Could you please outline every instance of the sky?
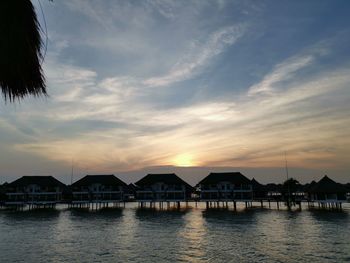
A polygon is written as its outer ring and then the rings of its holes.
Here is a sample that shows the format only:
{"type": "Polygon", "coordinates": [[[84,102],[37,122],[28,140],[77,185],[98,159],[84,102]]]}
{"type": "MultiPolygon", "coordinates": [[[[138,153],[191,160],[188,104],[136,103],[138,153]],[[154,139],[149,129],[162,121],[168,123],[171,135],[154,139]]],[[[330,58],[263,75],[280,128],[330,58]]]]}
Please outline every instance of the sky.
{"type": "Polygon", "coordinates": [[[28,98],[12,104],[0,100],[0,182],[13,180],[23,175],[53,175],[67,183],[71,181],[71,167],[76,180],[86,174],[115,174],[128,182],[133,182],[149,172],[175,172],[193,184],[211,171],[240,171],[250,178],[254,177],[263,182],[282,182],[285,178],[285,152],[290,175],[303,182],[319,179],[325,174],[340,182],[350,182],[350,15],[350,2],[345,0],[272,1],[198,0],[193,1],[147,0],[138,1],[94,0],[41,1],[42,11],[38,1],[33,1],[44,32],[46,27],[48,36],[46,56],[43,64],[49,98],[28,98]]]}

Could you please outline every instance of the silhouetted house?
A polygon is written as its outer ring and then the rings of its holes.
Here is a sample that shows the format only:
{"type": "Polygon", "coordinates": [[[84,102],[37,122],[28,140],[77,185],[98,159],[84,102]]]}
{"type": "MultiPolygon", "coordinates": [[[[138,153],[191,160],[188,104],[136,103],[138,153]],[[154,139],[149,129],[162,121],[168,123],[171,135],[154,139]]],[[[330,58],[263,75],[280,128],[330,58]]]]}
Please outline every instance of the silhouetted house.
{"type": "Polygon", "coordinates": [[[7,185],[6,190],[6,200],[5,204],[44,204],[54,204],[61,201],[62,197],[62,192],[65,186],[66,185],[51,176],[24,176],[20,178],[7,185]]]}
{"type": "Polygon", "coordinates": [[[303,185],[303,191],[307,193],[314,187],[315,184],[316,186],[316,181],[312,180],[314,181],[309,182],[311,183],[305,183],[307,184],[303,185]]]}
{"type": "Polygon", "coordinates": [[[267,197],[267,192],[268,194],[266,187],[258,182],[254,177],[251,181],[253,189],[253,198],[254,200],[261,199],[266,199],[267,197]]]}
{"type": "Polygon", "coordinates": [[[311,183],[306,183],[306,184],[302,186],[302,189],[305,194],[305,198],[308,200],[310,200],[310,191],[314,186],[315,184],[316,186],[316,181],[312,180],[314,181],[309,182],[311,183]]]}
{"type": "Polygon", "coordinates": [[[346,187],[348,191],[349,194],[350,192],[350,183],[348,183],[344,185],[346,187]]]}
{"type": "Polygon", "coordinates": [[[206,177],[198,183],[200,190],[200,196],[201,200],[252,200],[253,196],[253,186],[251,181],[246,177],[239,172],[227,172],[225,173],[211,173],[206,177]]]}
{"type": "Polygon", "coordinates": [[[135,184],[138,188],[136,191],[136,199],[140,201],[182,201],[187,200],[191,198],[191,194],[194,190],[192,186],[191,186],[175,174],[171,173],[172,174],[148,174],[136,183],[135,184]]]}
{"type": "Polygon", "coordinates": [[[124,187],[127,187],[126,183],[122,181],[114,175],[87,175],[71,185],[72,197],[72,202],[75,203],[101,202],[114,202],[123,201],[124,195],[124,187]]]}
{"type": "Polygon", "coordinates": [[[346,196],[347,190],[344,186],[338,183],[337,183],[331,179],[326,175],[324,177],[311,188],[309,190],[310,195],[310,199],[313,201],[322,202],[322,201],[329,202],[340,201],[344,201],[346,200],[346,196]]]}
{"type": "Polygon", "coordinates": [[[62,200],[63,202],[67,202],[69,203],[72,199],[72,190],[71,185],[68,185],[64,187],[62,193],[62,200]]]}
{"type": "Polygon", "coordinates": [[[130,201],[135,199],[136,195],[136,190],[138,189],[137,186],[131,183],[125,187],[124,188],[124,199],[126,200],[130,200],[130,201]]]}
{"type": "Polygon", "coordinates": [[[344,186],[347,190],[347,192],[346,197],[349,202],[350,200],[350,183],[346,183],[348,184],[344,184],[344,186]]]}
{"type": "Polygon", "coordinates": [[[280,184],[270,183],[266,185],[267,195],[268,199],[277,200],[281,200],[282,198],[282,185],[280,184]]]}
{"type": "Polygon", "coordinates": [[[0,186],[0,205],[4,203],[6,199],[6,187],[8,184],[9,183],[5,183],[1,185],[0,186]]]}

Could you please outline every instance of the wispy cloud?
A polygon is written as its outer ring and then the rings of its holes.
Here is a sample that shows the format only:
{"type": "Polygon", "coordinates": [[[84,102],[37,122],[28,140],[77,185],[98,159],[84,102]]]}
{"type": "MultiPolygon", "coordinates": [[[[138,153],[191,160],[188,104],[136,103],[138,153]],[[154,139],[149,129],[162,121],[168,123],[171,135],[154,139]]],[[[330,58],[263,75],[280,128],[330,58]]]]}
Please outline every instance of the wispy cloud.
{"type": "Polygon", "coordinates": [[[286,82],[292,79],[299,73],[306,68],[311,66],[314,62],[315,64],[319,58],[328,54],[329,53],[328,49],[329,49],[327,41],[322,41],[310,47],[309,47],[300,53],[294,56],[288,58],[274,66],[272,70],[266,75],[263,78],[260,82],[255,84],[249,88],[248,95],[257,95],[268,94],[273,92],[280,87],[286,84],[286,82]]]}
{"type": "Polygon", "coordinates": [[[286,60],[286,61],[276,65],[272,72],[265,76],[262,81],[252,86],[249,90],[249,94],[252,95],[259,93],[269,93],[273,91],[275,87],[275,85],[280,83],[280,82],[288,80],[292,78],[296,72],[306,67],[312,63],[313,58],[310,54],[306,56],[298,57],[294,57],[286,60]]]}
{"type": "Polygon", "coordinates": [[[244,25],[238,25],[236,26],[231,26],[223,28],[211,34],[208,40],[203,44],[198,43],[194,42],[193,46],[190,51],[181,58],[166,75],[163,76],[150,78],[144,81],[144,85],[155,87],[162,86],[166,86],[176,82],[183,81],[192,77],[196,74],[208,64],[213,57],[221,53],[228,47],[234,44],[244,33],[244,25]]]}
{"type": "MultiPolygon", "coordinates": [[[[116,122],[122,120],[129,124],[126,128],[107,128],[101,133],[93,129],[84,131],[79,138],[64,139],[60,138],[34,143],[16,145],[16,150],[36,153],[61,161],[68,161],[74,156],[78,156],[81,161],[102,169],[133,169],[156,164],[171,165],[179,154],[190,154],[193,158],[193,163],[204,165],[224,165],[273,166],[280,161],[281,152],[287,150],[294,154],[290,161],[296,166],[315,167],[313,160],[324,160],[333,159],[342,147],[334,145],[341,142],[340,132],[348,125],[344,120],[343,111],[329,106],[326,110],[318,101],[320,97],[341,92],[346,89],[349,78],[349,70],[339,70],[327,73],[325,77],[319,76],[304,82],[299,82],[285,90],[267,97],[242,98],[231,102],[210,102],[174,109],[156,110],[135,104],[131,109],[128,102],[111,106],[114,100],[106,101],[106,107],[102,104],[104,100],[94,106],[93,100],[83,102],[91,108],[91,114],[84,114],[85,108],[81,105],[82,116],[76,115],[75,118],[86,118],[116,122]],[[172,127],[169,129],[161,129],[163,125],[172,127]],[[156,130],[159,126],[159,131],[152,132],[151,128],[156,130]],[[331,140],[333,150],[329,151],[331,140]],[[93,152],[89,151],[93,147],[93,152]]],[[[119,80],[111,80],[102,83],[129,83],[128,78],[119,80]]],[[[339,158],[335,164],[343,163],[343,159],[339,158]]]]}

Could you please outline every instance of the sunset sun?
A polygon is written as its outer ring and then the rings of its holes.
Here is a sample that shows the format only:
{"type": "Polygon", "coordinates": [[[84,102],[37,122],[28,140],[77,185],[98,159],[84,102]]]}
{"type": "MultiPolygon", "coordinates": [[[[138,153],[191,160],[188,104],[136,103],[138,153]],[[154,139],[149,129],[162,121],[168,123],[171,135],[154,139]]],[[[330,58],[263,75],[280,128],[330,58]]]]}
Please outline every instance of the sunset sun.
{"type": "Polygon", "coordinates": [[[174,165],[179,166],[186,167],[193,166],[195,165],[193,161],[193,156],[190,154],[180,154],[175,157],[174,162],[173,160],[174,165]]]}

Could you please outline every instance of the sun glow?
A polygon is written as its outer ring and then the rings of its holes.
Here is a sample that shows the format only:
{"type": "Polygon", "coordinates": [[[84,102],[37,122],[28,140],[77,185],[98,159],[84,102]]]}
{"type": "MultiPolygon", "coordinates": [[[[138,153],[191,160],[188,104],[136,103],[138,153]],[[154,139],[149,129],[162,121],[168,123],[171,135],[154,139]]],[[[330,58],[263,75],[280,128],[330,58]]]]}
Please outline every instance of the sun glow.
{"type": "Polygon", "coordinates": [[[175,157],[174,162],[173,160],[174,165],[179,166],[185,167],[194,166],[193,157],[191,154],[180,154],[175,157]]]}

